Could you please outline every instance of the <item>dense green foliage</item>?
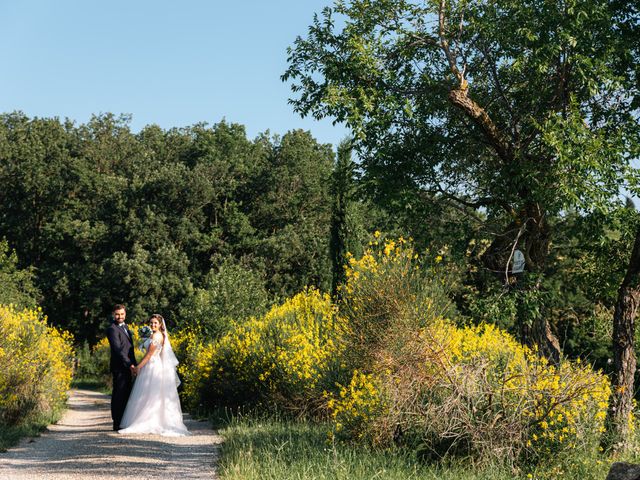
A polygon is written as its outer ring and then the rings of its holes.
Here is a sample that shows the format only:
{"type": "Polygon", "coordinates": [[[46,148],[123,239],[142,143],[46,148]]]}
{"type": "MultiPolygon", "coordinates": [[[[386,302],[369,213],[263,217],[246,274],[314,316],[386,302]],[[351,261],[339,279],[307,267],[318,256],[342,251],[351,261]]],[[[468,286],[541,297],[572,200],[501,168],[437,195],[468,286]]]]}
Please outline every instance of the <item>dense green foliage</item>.
{"type": "Polygon", "coordinates": [[[18,266],[18,260],[15,251],[10,251],[7,241],[0,241],[0,284],[2,287],[0,290],[0,304],[6,305],[11,304],[21,307],[36,307],[39,293],[33,282],[33,268],[20,269],[18,266]]]}
{"type": "Polygon", "coordinates": [[[189,297],[182,303],[179,314],[184,326],[208,338],[216,338],[225,332],[234,319],[243,319],[264,314],[270,302],[270,295],[266,289],[264,279],[257,273],[229,259],[224,259],[215,269],[210,271],[205,278],[202,288],[196,288],[193,295],[189,297]]]}
{"type": "Polygon", "coordinates": [[[332,194],[333,198],[331,226],[330,248],[332,264],[332,293],[336,293],[338,286],[345,281],[345,272],[344,268],[349,254],[360,255],[367,233],[364,227],[364,219],[368,216],[364,213],[363,208],[371,208],[373,204],[366,205],[359,201],[358,188],[355,178],[357,165],[352,158],[351,141],[344,141],[338,146],[336,164],[333,172],[332,185],[332,194]]]}
{"type": "Polygon", "coordinates": [[[556,266],[556,243],[566,235],[567,212],[576,209],[582,214],[618,209],[621,186],[636,187],[638,174],[631,160],[640,152],[638,114],[638,7],[631,2],[518,0],[474,1],[338,1],[315,17],[305,36],[298,37],[289,52],[289,66],[282,78],[290,82],[295,96],[290,101],[298,112],[318,118],[329,117],[345,122],[355,133],[353,145],[361,157],[366,187],[413,236],[431,246],[446,243],[460,259],[472,240],[489,241],[477,250],[471,287],[474,292],[462,309],[477,309],[476,299],[498,295],[510,312],[521,339],[557,361],[561,352],[560,334],[548,315],[555,305],[548,301],[556,266]],[[496,283],[513,284],[505,272],[514,248],[522,250],[528,269],[518,280],[518,288],[501,291],[496,283]]]}
{"type": "Polygon", "coordinates": [[[172,322],[180,310],[207,309],[211,315],[243,316],[253,311],[237,308],[241,300],[256,311],[266,307],[269,298],[292,294],[307,285],[331,288],[329,237],[332,204],[330,191],[334,155],[329,145],[319,145],[308,133],[293,130],[282,137],[247,139],[243,126],[221,123],[210,127],[203,125],[165,131],[152,125],[135,134],[129,129],[127,117],[99,116],[82,126],[53,119],[28,118],[18,112],[0,116],[0,235],[18,255],[5,257],[2,274],[11,274],[25,293],[36,294],[24,281],[33,268],[33,283],[42,294],[43,307],[54,323],[71,329],[78,339],[94,340],[113,303],[122,302],[128,305],[130,319],[141,319],[159,310],[172,322]],[[248,296],[230,302],[232,281],[234,262],[255,278],[245,285],[248,296]]]}
{"type": "Polygon", "coordinates": [[[354,147],[361,152],[367,176],[377,192],[399,198],[408,195],[441,195],[462,206],[476,208],[482,205],[490,218],[510,215],[525,222],[528,204],[534,204],[551,216],[574,204],[589,210],[616,196],[638,134],[636,116],[638,88],[632,38],[627,27],[637,28],[638,9],[624,2],[578,1],[559,2],[506,0],[494,2],[392,0],[383,2],[339,1],[316,17],[305,38],[299,36],[290,52],[288,68],[283,78],[292,82],[294,108],[303,115],[328,116],[346,122],[356,133],[354,147]]]}

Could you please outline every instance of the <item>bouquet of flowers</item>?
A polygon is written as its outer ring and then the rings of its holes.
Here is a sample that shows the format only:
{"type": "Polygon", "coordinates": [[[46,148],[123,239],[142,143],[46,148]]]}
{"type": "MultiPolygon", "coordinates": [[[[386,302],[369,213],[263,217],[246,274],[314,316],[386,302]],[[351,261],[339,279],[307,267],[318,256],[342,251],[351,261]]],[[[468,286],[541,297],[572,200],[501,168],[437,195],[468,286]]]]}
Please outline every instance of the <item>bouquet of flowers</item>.
{"type": "Polygon", "coordinates": [[[140,327],[138,333],[141,339],[145,339],[150,337],[152,333],[152,331],[150,327],[146,325],[140,327]]]}
{"type": "Polygon", "coordinates": [[[145,349],[145,341],[151,337],[152,333],[152,331],[150,327],[146,325],[140,327],[138,331],[139,336],[141,340],[141,342],[139,346],[139,349],[144,351],[145,349]]]}

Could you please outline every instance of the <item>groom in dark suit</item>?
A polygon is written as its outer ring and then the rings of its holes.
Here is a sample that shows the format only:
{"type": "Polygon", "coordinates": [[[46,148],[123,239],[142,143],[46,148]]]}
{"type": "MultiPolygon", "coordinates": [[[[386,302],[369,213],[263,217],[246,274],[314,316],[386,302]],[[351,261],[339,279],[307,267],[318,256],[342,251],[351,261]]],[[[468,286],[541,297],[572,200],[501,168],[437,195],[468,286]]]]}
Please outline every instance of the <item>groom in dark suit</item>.
{"type": "Polygon", "coordinates": [[[118,304],[113,307],[113,321],[106,331],[111,351],[110,368],[113,378],[113,383],[111,405],[111,410],[113,422],[113,430],[119,430],[121,421],[132,387],[132,378],[137,362],[135,358],[132,335],[125,323],[126,313],[126,309],[124,305],[118,304]]]}

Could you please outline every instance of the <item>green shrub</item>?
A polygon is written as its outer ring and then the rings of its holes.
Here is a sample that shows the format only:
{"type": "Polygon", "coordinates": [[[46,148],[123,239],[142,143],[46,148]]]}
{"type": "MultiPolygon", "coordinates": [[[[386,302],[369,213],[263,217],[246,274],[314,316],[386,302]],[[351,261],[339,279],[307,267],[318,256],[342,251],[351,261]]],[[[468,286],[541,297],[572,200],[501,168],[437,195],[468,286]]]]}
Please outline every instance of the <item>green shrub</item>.
{"type": "Polygon", "coordinates": [[[76,370],[73,382],[94,384],[105,388],[110,385],[110,373],[109,369],[110,353],[108,345],[102,345],[106,342],[103,340],[93,348],[85,341],[81,346],[76,349],[76,370]]]}
{"type": "Polygon", "coordinates": [[[207,275],[203,288],[195,289],[194,294],[181,305],[180,316],[186,325],[200,332],[202,336],[211,339],[217,338],[226,332],[233,320],[239,320],[262,315],[266,312],[269,304],[269,296],[265,288],[263,280],[260,275],[252,270],[227,259],[207,275]]]}
{"type": "Polygon", "coordinates": [[[0,284],[2,287],[0,290],[0,304],[7,305],[11,304],[16,305],[21,308],[37,308],[37,300],[40,296],[40,293],[33,283],[34,274],[32,269],[18,269],[18,260],[15,252],[10,251],[7,241],[0,241],[0,284]]]}

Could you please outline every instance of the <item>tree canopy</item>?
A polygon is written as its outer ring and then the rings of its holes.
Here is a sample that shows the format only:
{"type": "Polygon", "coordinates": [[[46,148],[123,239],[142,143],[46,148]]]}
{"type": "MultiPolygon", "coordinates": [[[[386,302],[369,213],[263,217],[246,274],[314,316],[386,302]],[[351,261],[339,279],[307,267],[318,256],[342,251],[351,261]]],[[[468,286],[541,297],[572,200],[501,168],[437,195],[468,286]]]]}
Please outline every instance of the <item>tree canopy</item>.
{"type": "MultiPolygon", "coordinates": [[[[212,278],[231,259],[262,277],[271,298],[293,294],[308,284],[329,289],[331,282],[331,261],[329,255],[329,233],[331,217],[330,187],[334,156],[331,146],[321,145],[307,132],[293,130],[280,138],[263,135],[254,140],[248,139],[243,126],[222,122],[212,126],[200,124],[185,128],[165,130],[151,124],[135,134],[129,129],[129,118],[110,115],[97,116],[82,125],[51,119],[29,118],[19,112],[0,116],[0,235],[16,253],[6,258],[4,269],[14,277],[27,279],[31,268],[34,283],[42,295],[43,306],[53,323],[71,329],[79,339],[93,339],[101,334],[101,327],[114,303],[126,303],[132,320],[139,321],[155,311],[162,311],[169,321],[175,321],[181,304],[211,285],[226,285],[212,278]]],[[[24,292],[36,292],[30,286],[24,292]]]]}
{"type": "MultiPolygon", "coordinates": [[[[483,268],[496,273],[504,272],[516,247],[524,252],[528,272],[545,272],[553,237],[553,219],[572,209],[587,211],[614,209],[622,187],[634,185],[638,175],[631,162],[639,152],[637,41],[638,7],[625,2],[581,1],[462,1],[338,1],[315,18],[306,37],[299,37],[289,52],[289,66],[282,79],[290,82],[295,96],[290,101],[300,114],[332,118],[353,128],[365,175],[374,190],[390,199],[413,191],[413,196],[445,202],[465,212],[492,241],[482,255],[483,268]]],[[[543,319],[541,325],[522,335],[538,337],[533,342],[557,356],[559,345],[543,319]]]]}

